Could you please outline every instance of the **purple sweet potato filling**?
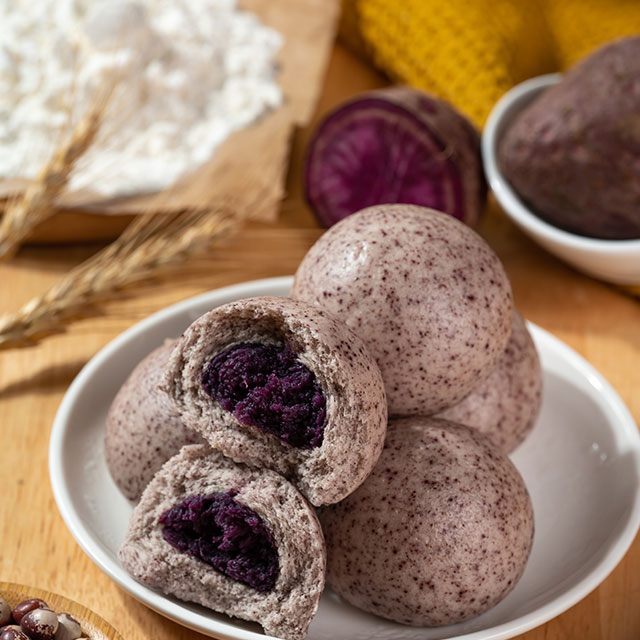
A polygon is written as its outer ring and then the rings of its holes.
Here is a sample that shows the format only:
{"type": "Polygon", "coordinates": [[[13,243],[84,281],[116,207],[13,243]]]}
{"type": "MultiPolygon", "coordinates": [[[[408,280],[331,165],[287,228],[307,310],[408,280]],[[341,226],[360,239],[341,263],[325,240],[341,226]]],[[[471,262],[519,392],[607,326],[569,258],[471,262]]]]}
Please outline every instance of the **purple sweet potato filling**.
{"type": "Polygon", "coordinates": [[[238,503],[234,498],[236,491],[206,495],[194,495],[165,512],[160,519],[164,539],[179,551],[195,556],[228,577],[238,581],[259,591],[269,591],[274,587],[279,569],[278,557],[272,536],[259,515],[251,509],[238,503]]]}
{"type": "Polygon", "coordinates": [[[202,382],[205,391],[226,410],[233,413],[239,422],[256,427],[264,432],[278,436],[284,443],[301,448],[311,448],[319,446],[322,442],[326,419],[326,399],[314,374],[299,360],[291,349],[282,345],[255,343],[243,343],[232,347],[216,355],[203,371],[202,382]]]}

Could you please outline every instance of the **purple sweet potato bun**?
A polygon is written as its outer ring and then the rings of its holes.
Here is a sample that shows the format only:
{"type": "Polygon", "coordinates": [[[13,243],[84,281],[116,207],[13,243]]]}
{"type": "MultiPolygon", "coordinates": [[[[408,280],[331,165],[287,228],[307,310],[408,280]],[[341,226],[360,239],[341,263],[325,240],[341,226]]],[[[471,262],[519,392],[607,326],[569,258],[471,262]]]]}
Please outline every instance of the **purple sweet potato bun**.
{"type": "Polygon", "coordinates": [[[365,93],[345,102],[327,116],[319,126],[309,146],[304,175],[306,198],[321,224],[328,227],[354,212],[372,205],[388,203],[406,203],[426,206],[445,212],[470,225],[475,224],[484,208],[486,197],[486,185],[482,169],[478,132],[468,120],[448,103],[423,91],[405,86],[398,86],[365,93]]]}
{"type": "Polygon", "coordinates": [[[254,466],[271,468],[292,481],[309,501],[316,506],[340,501],[363,482],[377,460],[383,445],[387,421],[387,406],[381,373],[374,359],[360,338],[343,323],[321,309],[289,298],[265,296],[240,300],[215,308],[192,323],[178,341],[169,361],[163,384],[185,423],[203,436],[209,444],[234,460],[254,466]]]}
{"type": "Polygon", "coordinates": [[[177,453],[183,445],[203,443],[203,438],[193,430],[185,426],[168,395],[159,388],[175,341],[168,341],[156,349],[137,365],[114,398],[107,416],[104,442],[106,462],[112,478],[122,493],[130,500],[137,501],[145,487],[164,462],[177,453]]]}
{"type": "Polygon", "coordinates": [[[506,348],[493,372],[466,397],[458,403],[441,412],[436,416],[476,428],[486,435],[505,452],[510,453],[524,441],[534,427],[540,410],[542,399],[542,373],[539,358],[532,338],[521,315],[515,311],[512,332],[506,348]]]}
{"type": "Polygon", "coordinates": [[[546,91],[518,115],[503,137],[499,149],[499,160],[502,171],[518,193],[543,218],[552,224],[578,234],[606,239],[640,238],[640,37],[636,36],[617,40],[599,49],[568,71],[559,83],[546,91]]]}
{"type": "Polygon", "coordinates": [[[384,450],[372,473],[361,487],[344,501],[319,510],[327,547],[327,584],[348,602],[366,611],[407,625],[432,627],[456,623],[477,616],[495,605],[509,593],[522,575],[530,553],[534,530],[534,517],[530,497],[520,474],[504,452],[477,430],[436,418],[413,417],[390,421],[384,450]]]}
{"type": "Polygon", "coordinates": [[[252,469],[232,461],[204,444],[187,446],[163,465],[146,488],[133,511],[126,536],[119,551],[119,557],[125,569],[145,585],[237,618],[258,622],[268,634],[287,640],[302,640],[315,613],[324,587],[326,552],[322,531],[314,511],[292,484],[269,469],[252,469]]]}
{"type": "Polygon", "coordinates": [[[291,297],[325,309],[352,329],[366,344],[378,363],[385,383],[389,416],[429,415],[458,402],[492,372],[505,348],[511,332],[513,314],[510,284],[499,258],[477,233],[451,216],[423,207],[396,204],[375,206],[353,214],[327,230],[310,249],[297,268],[291,297]]]}

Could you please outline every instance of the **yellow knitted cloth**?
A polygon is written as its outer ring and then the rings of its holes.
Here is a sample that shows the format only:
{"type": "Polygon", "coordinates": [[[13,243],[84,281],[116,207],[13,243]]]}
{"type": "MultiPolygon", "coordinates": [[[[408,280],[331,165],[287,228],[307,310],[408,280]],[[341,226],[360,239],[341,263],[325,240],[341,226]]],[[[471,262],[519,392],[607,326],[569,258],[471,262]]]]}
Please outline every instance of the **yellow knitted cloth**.
{"type": "Polygon", "coordinates": [[[344,0],[340,34],[345,43],[368,58],[394,80],[429,90],[449,101],[481,125],[497,100],[508,88],[529,77],[566,68],[601,44],[618,36],[640,33],[640,0],[344,0]]]}

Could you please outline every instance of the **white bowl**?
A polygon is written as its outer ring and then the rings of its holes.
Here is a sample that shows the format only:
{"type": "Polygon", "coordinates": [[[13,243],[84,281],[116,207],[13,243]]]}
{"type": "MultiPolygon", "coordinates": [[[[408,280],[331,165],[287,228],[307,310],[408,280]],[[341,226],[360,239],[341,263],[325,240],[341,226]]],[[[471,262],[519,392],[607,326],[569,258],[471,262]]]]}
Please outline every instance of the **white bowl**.
{"type": "MultiPolygon", "coordinates": [[[[640,436],[632,417],[617,394],[595,369],[568,347],[542,329],[529,325],[541,359],[545,389],[540,417],[531,434],[511,457],[528,485],[534,508],[536,528],[532,552],[522,579],[503,601],[481,616],[459,624],[432,629],[407,627],[367,614],[347,604],[327,588],[306,640],[440,640],[447,637],[468,640],[501,640],[514,637],[562,613],[598,586],[620,561],[636,535],[640,521],[640,436]]],[[[191,603],[183,602],[142,585],[124,571],[116,554],[125,534],[132,508],[113,483],[104,460],[103,442],[106,413],[119,388],[135,365],[168,336],[177,336],[198,316],[214,307],[239,298],[262,295],[287,295],[293,279],[286,277],[240,284],[185,300],[142,321],[112,341],[87,364],[72,383],[58,410],[51,435],[49,462],[54,495],[61,514],[73,536],[92,560],[125,590],[151,608],[185,626],[216,638],[243,640],[265,640],[257,625],[235,620],[191,603]]]]}
{"type": "Polygon", "coordinates": [[[505,94],[496,104],[489,116],[482,135],[482,156],[487,179],[499,203],[505,212],[523,231],[551,253],[589,275],[618,284],[640,284],[640,239],[628,240],[604,240],[585,237],[560,229],[542,220],[518,195],[502,174],[498,162],[498,147],[502,136],[517,114],[521,111],[544,90],[560,81],[562,74],[550,74],[533,78],[516,86],[505,94]]]}

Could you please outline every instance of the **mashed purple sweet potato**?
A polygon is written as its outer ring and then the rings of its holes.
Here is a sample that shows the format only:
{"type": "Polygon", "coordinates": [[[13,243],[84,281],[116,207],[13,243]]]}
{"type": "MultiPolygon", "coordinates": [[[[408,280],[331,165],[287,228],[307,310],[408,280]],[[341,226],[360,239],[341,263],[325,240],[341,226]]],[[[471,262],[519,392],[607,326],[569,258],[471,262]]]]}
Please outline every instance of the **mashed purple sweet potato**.
{"type": "Polygon", "coordinates": [[[218,401],[225,410],[231,412],[241,423],[254,426],[264,432],[278,436],[282,441],[295,447],[310,448],[319,446],[322,442],[326,418],[326,399],[315,376],[296,356],[287,346],[257,343],[244,343],[232,347],[216,355],[203,372],[202,383],[206,392],[218,401]]]}
{"type": "Polygon", "coordinates": [[[175,548],[198,558],[230,578],[261,591],[269,591],[275,586],[279,568],[277,551],[271,534],[258,514],[235,500],[235,491],[202,496],[198,495],[191,496],[161,515],[162,534],[164,539],[175,548]]]}

